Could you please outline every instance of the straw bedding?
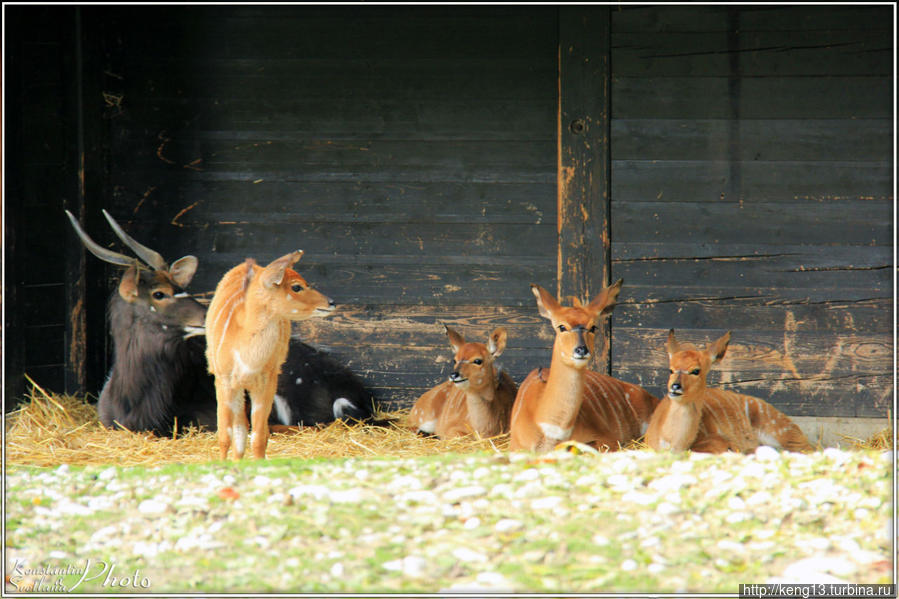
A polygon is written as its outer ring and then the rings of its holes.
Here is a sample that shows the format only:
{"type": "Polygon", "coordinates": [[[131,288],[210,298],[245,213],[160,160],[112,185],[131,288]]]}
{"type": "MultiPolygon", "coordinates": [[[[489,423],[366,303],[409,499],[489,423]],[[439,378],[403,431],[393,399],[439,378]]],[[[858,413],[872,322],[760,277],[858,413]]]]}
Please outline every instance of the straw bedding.
{"type": "MultiPolygon", "coordinates": [[[[53,394],[35,386],[23,406],[6,416],[6,451],[7,463],[39,466],[109,464],[123,465],[157,465],[167,463],[194,463],[218,460],[218,447],[215,433],[191,428],[174,438],[160,438],[152,434],[106,429],[99,421],[96,409],[85,397],[53,394]]],[[[508,448],[508,435],[487,439],[471,436],[448,440],[421,436],[402,426],[408,411],[375,414],[376,418],[388,423],[373,425],[338,421],[322,427],[304,427],[295,433],[273,434],[267,448],[267,457],[318,458],[376,456],[412,457],[452,452],[503,451],[508,448]]]]}
{"type": "MultiPolygon", "coordinates": [[[[33,384],[33,389],[24,406],[6,416],[6,463],[39,466],[109,464],[123,465],[151,465],[204,462],[218,459],[218,448],[215,433],[190,428],[175,438],[162,438],[146,433],[107,429],[99,422],[96,409],[85,397],[53,394],[33,384]]],[[[413,457],[446,453],[499,452],[508,450],[508,434],[484,440],[474,435],[447,440],[422,436],[403,426],[408,410],[376,414],[376,418],[387,423],[375,425],[338,421],[322,427],[305,427],[294,433],[272,435],[267,450],[267,457],[325,458],[348,457],[413,457]]],[[[866,440],[846,438],[855,449],[889,449],[893,442],[891,429],[886,429],[866,440]]],[[[626,449],[647,449],[640,440],[627,445],[626,449]]]]}

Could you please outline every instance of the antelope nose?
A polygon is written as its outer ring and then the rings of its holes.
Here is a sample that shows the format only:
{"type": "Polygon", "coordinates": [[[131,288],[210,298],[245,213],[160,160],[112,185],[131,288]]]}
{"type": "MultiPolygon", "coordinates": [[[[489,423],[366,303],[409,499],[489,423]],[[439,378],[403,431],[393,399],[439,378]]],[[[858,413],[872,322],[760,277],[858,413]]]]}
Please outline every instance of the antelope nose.
{"type": "Polygon", "coordinates": [[[452,382],[457,383],[463,380],[463,378],[459,372],[455,371],[451,373],[450,377],[449,377],[452,382]]]}
{"type": "Polygon", "coordinates": [[[671,384],[669,388],[669,392],[673,395],[678,395],[682,394],[683,390],[682,386],[680,383],[676,382],[671,384]]]}
{"type": "Polygon", "coordinates": [[[330,307],[333,308],[337,307],[336,306],[336,302],[332,299],[329,298],[328,302],[330,307]]]}
{"type": "Polygon", "coordinates": [[[581,345],[576,347],[573,351],[573,356],[578,359],[582,359],[586,358],[590,356],[589,350],[586,345],[581,345]]]}

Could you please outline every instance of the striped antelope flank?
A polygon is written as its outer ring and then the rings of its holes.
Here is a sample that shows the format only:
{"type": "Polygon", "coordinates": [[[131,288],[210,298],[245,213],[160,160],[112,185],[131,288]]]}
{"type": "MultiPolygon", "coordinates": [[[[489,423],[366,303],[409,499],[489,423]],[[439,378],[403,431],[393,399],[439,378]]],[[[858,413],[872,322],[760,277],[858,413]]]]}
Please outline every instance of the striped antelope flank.
{"type": "Polygon", "coordinates": [[[447,381],[427,391],[416,401],[408,417],[408,424],[420,432],[432,434],[445,439],[474,433],[483,438],[494,437],[508,432],[511,407],[518,387],[507,373],[497,370],[494,360],[504,352],[507,340],[507,331],[500,326],[489,335],[486,344],[465,341],[463,336],[449,327],[444,327],[454,353],[454,370],[447,381]]]}
{"type": "Polygon", "coordinates": [[[245,408],[245,390],[249,395],[251,405],[250,416],[253,432],[251,443],[254,458],[264,458],[269,434],[268,421],[272,408],[280,369],[286,358],[290,339],[291,322],[329,314],[335,309],[334,302],[319,292],[310,288],[307,282],[290,267],[300,259],[303,251],[296,251],[279,258],[263,268],[250,259],[227,272],[217,286],[206,315],[207,359],[209,370],[215,377],[218,438],[222,460],[226,458],[233,440],[235,460],[242,458],[246,448],[248,426],[245,408]]]}
{"type": "Polygon", "coordinates": [[[562,307],[554,296],[540,286],[531,285],[540,314],[551,321],[555,334],[550,370],[539,368],[531,372],[520,387],[512,411],[510,449],[544,452],[569,439],[609,451],[617,450],[624,444],[641,436],[645,431],[658,400],[642,388],[587,369],[594,346],[597,320],[611,313],[621,288],[621,280],[605,289],[586,306],[576,300],[574,307],[562,307]]]}
{"type": "Polygon", "coordinates": [[[803,433],[787,416],[762,399],[725,390],[706,388],[707,375],[712,365],[720,361],[725,355],[731,334],[727,333],[701,351],[691,345],[677,343],[673,328],[669,333],[666,347],[669,355],[670,372],[667,394],[653,415],[646,437],[646,443],[656,450],[684,451],[688,449],[701,452],[718,453],[729,451],[751,453],[761,444],[794,451],[813,451],[812,447],[803,433]]]}

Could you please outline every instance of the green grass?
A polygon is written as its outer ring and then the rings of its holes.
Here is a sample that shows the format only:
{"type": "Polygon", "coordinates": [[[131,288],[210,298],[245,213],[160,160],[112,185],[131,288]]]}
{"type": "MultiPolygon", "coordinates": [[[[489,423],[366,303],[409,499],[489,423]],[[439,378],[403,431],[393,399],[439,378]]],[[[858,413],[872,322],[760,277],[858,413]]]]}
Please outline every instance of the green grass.
{"type": "MultiPolygon", "coordinates": [[[[871,557],[888,560],[891,545],[885,533],[891,507],[889,462],[878,452],[782,454],[770,462],[742,456],[690,457],[635,451],[599,456],[565,454],[547,464],[522,456],[471,454],[402,459],[376,458],[253,461],[118,468],[113,477],[96,467],[57,469],[10,467],[7,473],[7,559],[24,558],[29,568],[84,565],[86,559],[114,564],[113,575],[147,577],[151,592],[436,592],[452,588],[490,588],[490,581],[500,581],[502,590],[545,592],[737,592],[738,583],[764,582],[800,558],[822,554],[837,556],[854,565],[849,582],[890,582],[891,573],[871,557]],[[169,504],[147,514],[138,511],[144,499],[169,504]],[[807,483],[834,496],[824,503],[811,497],[807,483]],[[226,486],[241,494],[236,501],[219,495],[226,486]],[[508,529],[496,530],[498,521],[519,520],[508,529]],[[411,565],[394,567],[406,557],[411,565]]],[[[75,592],[125,592],[100,578],[78,585],[75,592]]],[[[74,585],[78,577],[69,577],[62,584],[74,585]]]]}

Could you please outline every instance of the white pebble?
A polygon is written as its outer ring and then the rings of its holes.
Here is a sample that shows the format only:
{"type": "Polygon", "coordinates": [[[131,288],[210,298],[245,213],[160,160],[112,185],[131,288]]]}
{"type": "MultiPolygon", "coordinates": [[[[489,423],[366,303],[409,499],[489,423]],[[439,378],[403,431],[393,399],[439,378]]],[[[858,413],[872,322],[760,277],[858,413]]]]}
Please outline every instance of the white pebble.
{"type": "Polygon", "coordinates": [[[399,571],[406,576],[416,578],[420,577],[424,574],[426,565],[425,559],[419,556],[407,556],[401,559],[388,562],[382,566],[389,571],[399,571]]]}
{"type": "Polygon", "coordinates": [[[331,501],[335,503],[360,503],[364,498],[363,493],[358,489],[347,489],[349,490],[333,491],[330,495],[331,501]]]}
{"type": "Polygon", "coordinates": [[[152,515],[156,515],[164,513],[169,507],[167,503],[156,499],[148,499],[141,502],[138,507],[138,511],[143,514],[152,515]]]}
{"type": "Polygon", "coordinates": [[[601,546],[606,546],[610,544],[610,540],[606,537],[602,535],[597,534],[592,537],[592,541],[594,545],[601,546]]]}
{"type": "Polygon", "coordinates": [[[549,496],[540,498],[531,501],[531,509],[538,511],[543,510],[552,510],[558,507],[563,502],[563,498],[559,496],[549,496]]]}
{"type": "Polygon", "coordinates": [[[330,489],[324,486],[318,485],[300,485],[289,490],[289,494],[295,498],[301,497],[307,495],[311,496],[316,500],[326,499],[331,493],[330,489]]]}
{"type": "Polygon", "coordinates": [[[330,571],[331,576],[338,578],[343,576],[344,572],[344,567],[342,563],[338,562],[331,566],[330,571]]]}
{"type": "Polygon", "coordinates": [[[740,498],[741,497],[733,496],[728,499],[728,508],[735,511],[744,509],[746,505],[745,501],[740,498]]]}
{"type": "Polygon", "coordinates": [[[100,472],[97,476],[98,480],[105,481],[109,481],[116,477],[117,473],[117,469],[114,467],[110,467],[100,472]]]}
{"type": "Polygon", "coordinates": [[[653,481],[649,483],[649,487],[660,492],[669,492],[676,491],[684,487],[689,487],[697,482],[695,477],[691,475],[681,474],[671,474],[653,481]]]}
{"type": "Polygon", "coordinates": [[[620,569],[624,571],[633,571],[637,569],[638,565],[636,561],[632,559],[628,559],[621,563],[620,569]]]}
{"type": "Polygon", "coordinates": [[[481,486],[468,486],[466,487],[460,487],[448,490],[443,495],[443,499],[448,502],[456,502],[466,498],[479,497],[486,494],[487,490],[481,486]]]}
{"type": "Polygon", "coordinates": [[[666,501],[667,502],[662,502],[656,506],[656,511],[659,515],[666,516],[672,515],[680,512],[681,510],[678,506],[666,501]]]}
{"type": "Polygon", "coordinates": [[[462,562],[473,562],[482,563],[487,561],[487,557],[483,554],[467,548],[461,547],[453,550],[452,555],[458,560],[462,562]]]}
{"type": "Polygon", "coordinates": [[[744,512],[734,512],[727,515],[725,519],[727,523],[733,524],[742,522],[746,520],[749,516],[744,512]]]}
{"type": "Polygon", "coordinates": [[[756,459],[763,461],[771,461],[778,460],[780,456],[779,452],[772,447],[765,445],[761,445],[756,448],[755,455],[756,459]]]}
{"type": "Polygon", "coordinates": [[[501,519],[496,523],[495,528],[496,531],[502,533],[510,532],[518,530],[524,527],[524,525],[521,521],[513,519],[501,519]]]}

